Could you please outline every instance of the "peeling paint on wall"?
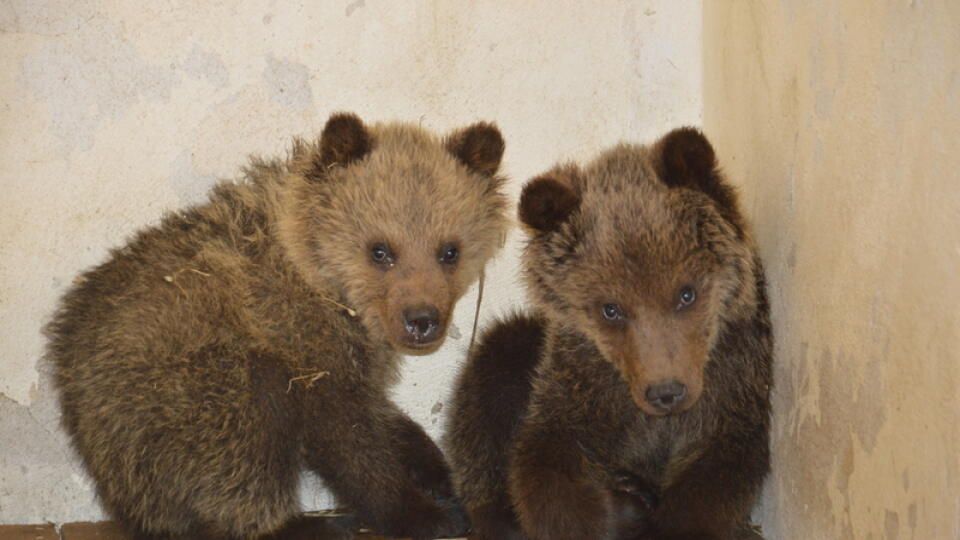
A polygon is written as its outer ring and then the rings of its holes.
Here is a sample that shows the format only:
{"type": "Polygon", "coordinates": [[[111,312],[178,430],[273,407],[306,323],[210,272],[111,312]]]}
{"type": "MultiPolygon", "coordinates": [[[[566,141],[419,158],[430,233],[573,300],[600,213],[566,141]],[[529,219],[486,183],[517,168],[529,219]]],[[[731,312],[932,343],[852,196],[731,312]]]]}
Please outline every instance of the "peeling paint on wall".
{"type": "Polygon", "coordinates": [[[94,488],[85,475],[78,474],[77,459],[69,445],[66,435],[59,428],[60,416],[48,378],[44,375],[39,386],[32,389],[30,406],[22,405],[0,393],[0,429],[4,442],[0,447],[0,515],[4,521],[40,522],[34,508],[44,506],[50,514],[71,514],[82,520],[100,518],[98,509],[88,503],[94,496],[94,488]]]}
{"type": "Polygon", "coordinates": [[[115,22],[94,15],[78,22],[77,31],[66,33],[48,41],[37,50],[22,59],[21,88],[49,108],[52,128],[64,142],[67,152],[76,149],[87,151],[93,147],[93,138],[100,123],[117,118],[130,105],[138,100],[168,100],[177,75],[169,66],[154,64],[144,60],[130,43],[118,36],[115,22]]]}
{"type": "Polygon", "coordinates": [[[309,80],[309,71],[305,65],[298,63],[279,60],[271,56],[267,56],[267,66],[264,72],[264,83],[272,90],[272,99],[283,106],[292,109],[304,109],[312,107],[313,102],[309,80]]]}

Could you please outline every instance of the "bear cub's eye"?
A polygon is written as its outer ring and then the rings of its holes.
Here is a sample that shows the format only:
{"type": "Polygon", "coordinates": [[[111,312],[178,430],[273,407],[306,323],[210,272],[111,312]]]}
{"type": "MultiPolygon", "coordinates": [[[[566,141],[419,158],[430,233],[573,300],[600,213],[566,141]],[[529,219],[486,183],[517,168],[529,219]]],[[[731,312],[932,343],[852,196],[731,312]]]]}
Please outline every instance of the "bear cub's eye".
{"type": "Polygon", "coordinates": [[[690,286],[685,286],[680,289],[678,297],[678,304],[677,308],[680,309],[688,307],[692,305],[695,301],[697,297],[696,292],[694,288],[690,286]]]}
{"type": "Polygon", "coordinates": [[[454,245],[450,244],[445,244],[440,251],[439,261],[443,264],[453,264],[457,261],[459,256],[459,252],[458,248],[454,245]]]}
{"type": "Polygon", "coordinates": [[[382,264],[389,265],[394,263],[394,258],[388,247],[385,244],[379,243],[372,246],[370,251],[371,259],[378,264],[382,264]]]}
{"type": "Polygon", "coordinates": [[[624,319],[624,315],[622,310],[619,305],[612,303],[607,303],[602,306],[602,314],[604,318],[608,321],[613,322],[619,322],[624,319]]]}

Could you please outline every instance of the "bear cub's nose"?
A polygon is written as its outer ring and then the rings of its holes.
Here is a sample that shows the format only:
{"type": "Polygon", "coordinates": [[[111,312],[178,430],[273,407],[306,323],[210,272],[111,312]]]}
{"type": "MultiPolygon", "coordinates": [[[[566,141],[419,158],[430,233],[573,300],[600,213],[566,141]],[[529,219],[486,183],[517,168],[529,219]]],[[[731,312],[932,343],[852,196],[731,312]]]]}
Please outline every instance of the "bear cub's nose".
{"type": "Polygon", "coordinates": [[[404,327],[415,343],[428,343],[434,341],[439,335],[439,313],[436,307],[425,305],[403,309],[404,327]]]}
{"type": "Polygon", "coordinates": [[[664,412],[669,412],[676,408],[683,400],[687,393],[687,387],[682,383],[675,380],[664,382],[649,386],[645,393],[647,401],[656,408],[664,412]]]}

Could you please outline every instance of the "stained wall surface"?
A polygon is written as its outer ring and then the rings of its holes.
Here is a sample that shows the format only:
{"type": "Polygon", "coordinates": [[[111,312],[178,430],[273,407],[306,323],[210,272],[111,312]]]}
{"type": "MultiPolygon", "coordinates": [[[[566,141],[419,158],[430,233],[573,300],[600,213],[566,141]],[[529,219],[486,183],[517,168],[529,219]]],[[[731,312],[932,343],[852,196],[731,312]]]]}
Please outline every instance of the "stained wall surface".
{"type": "MultiPolygon", "coordinates": [[[[43,345],[40,329],[73,277],[142,226],[156,223],[163,212],[201,201],[216,178],[233,178],[249,153],[268,155],[283,152],[292,135],[315,136],[333,110],[352,110],[369,120],[406,119],[442,131],[483,118],[498,122],[508,143],[503,170],[513,179],[508,189],[515,198],[523,181],[562,159],[584,158],[621,139],[650,140],[673,125],[701,122],[701,1],[425,1],[358,0],[319,2],[232,1],[118,2],[91,0],[6,0],[0,4],[0,194],[0,523],[64,522],[102,517],[90,484],[77,463],[59,426],[59,412],[41,360],[43,345]]],[[[410,358],[395,399],[434,435],[439,434],[447,390],[468,343],[476,290],[462,300],[449,341],[435,356],[410,358]]],[[[482,321],[522,301],[516,275],[516,234],[511,234],[506,251],[489,269],[482,321]]],[[[311,480],[301,489],[306,508],[326,507],[333,503],[311,480]]]]}
{"type": "Polygon", "coordinates": [[[742,2],[707,0],[704,7],[704,114],[706,127],[730,176],[738,183],[768,266],[778,345],[773,443],[775,467],[758,514],[769,539],[960,539],[960,162],[960,3],[952,1],[797,0],[742,2]]]}

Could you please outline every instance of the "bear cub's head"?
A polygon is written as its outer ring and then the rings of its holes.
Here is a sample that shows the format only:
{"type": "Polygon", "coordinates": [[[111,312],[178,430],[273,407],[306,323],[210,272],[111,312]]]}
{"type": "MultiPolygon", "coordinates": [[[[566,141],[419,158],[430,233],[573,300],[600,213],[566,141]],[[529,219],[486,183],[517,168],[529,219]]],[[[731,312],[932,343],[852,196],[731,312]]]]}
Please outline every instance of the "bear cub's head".
{"type": "Polygon", "coordinates": [[[316,144],[297,143],[281,203],[285,217],[279,222],[287,251],[308,282],[342,297],[356,310],[370,332],[403,352],[422,353],[433,351],[442,343],[454,304],[476,278],[485,262],[497,251],[508,223],[505,213],[507,202],[501,191],[503,179],[496,175],[505,146],[497,127],[480,122],[440,138],[414,125],[398,123],[367,126],[353,114],[342,113],[331,116],[316,144]]]}
{"type": "Polygon", "coordinates": [[[704,371],[723,326],[752,313],[755,291],[752,245],[737,207],[735,194],[719,173],[711,145],[697,129],[683,128],[672,131],[650,147],[622,144],[603,153],[587,167],[563,164],[530,181],[522,191],[519,214],[531,234],[524,253],[525,276],[535,303],[544,310],[548,318],[589,338],[603,357],[619,370],[636,405],[648,414],[658,416],[681,412],[696,404],[704,389],[704,371]]]}

